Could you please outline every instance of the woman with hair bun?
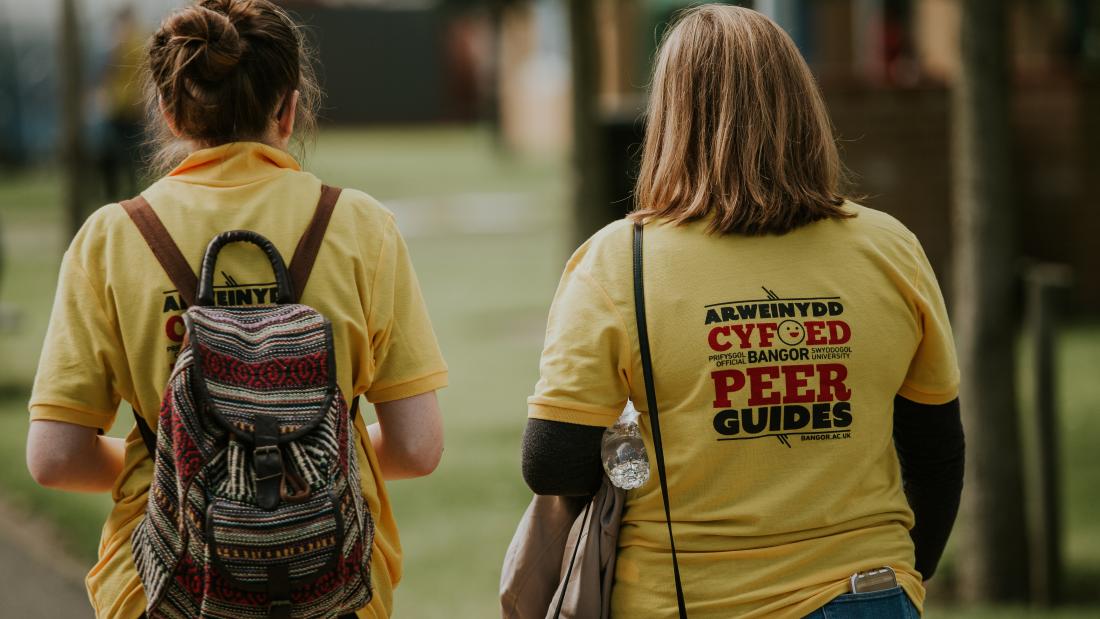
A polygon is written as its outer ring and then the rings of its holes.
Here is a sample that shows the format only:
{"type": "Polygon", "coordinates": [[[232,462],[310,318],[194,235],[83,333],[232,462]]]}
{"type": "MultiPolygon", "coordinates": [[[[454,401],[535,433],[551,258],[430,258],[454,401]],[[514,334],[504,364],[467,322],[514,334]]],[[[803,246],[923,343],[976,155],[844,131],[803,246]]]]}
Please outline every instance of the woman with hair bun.
{"type": "MultiPolygon", "coordinates": [[[[288,149],[311,135],[319,94],[301,31],[288,14],[268,0],[205,0],[167,16],[148,46],[148,108],[159,146],[155,162],[162,176],[128,205],[143,202],[175,242],[193,278],[208,242],[223,231],[242,229],[260,233],[289,259],[326,196],[337,196],[308,281],[297,295],[331,322],[337,385],[350,402],[362,394],[374,405],[378,422],[366,426],[362,414],[354,418],[361,493],[375,525],[370,563],[372,597],[357,617],[389,617],[392,613],[392,592],[401,575],[401,548],[384,481],[428,475],[436,466],[442,453],[442,425],[435,392],[446,385],[447,373],[406,248],[392,215],[365,192],[325,188],[317,177],[303,171],[288,149]]],[[[29,406],[31,421],[26,458],[31,475],[43,486],[74,491],[111,492],[115,504],[102,531],[98,561],[85,580],[97,619],[136,619],[146,611],[146,597],[131,548],[131,534],[144,515],[154,462],[137,427],[124,439],[106,438],[122,400],[132,405],[140,424],[156,429],[161,397],[182,344],[183,312],[194,295],[163,269],[127,206],[111,203],[90,216],[64,255],[54,305],[29,406]]],[[[236,243],[221,252],[214,288],[215,305],[260,305],[272,301],[271,264],[254,248],[236,243]]],[[[161,608],[151,616],[176,616],[161,608]]],[[[270,617],[283,612],[272,604],[270,617]]]]}
{"type": "Polygon", "coordinates": [[[595,234],[569,259],[550,312],[540,378],[530,399],[523,451],[523,477],[537,494],[587,496],[602,484],[601,438],[631,400],[642,412],[655,408],[666,467],[668,508],[664,502],[648,416],[641,423],[653,473],[648,484],[626,493],[609,607],[613,617],[907,618],[916,616],[954,521],[961,493],[964,449],[957,394],[959,376],[951,330],[935,275],[916,237],[893,217],[847,200],[841,188],[841,165],[827,112],[814,78],[789,36],[761,13],[734,6],[704,5],[686,11],[667,32],[656,58],[634,213],[595,234]],[[643,237],[644,308],[649,338],[638,334],[631,253],[643,237]],[[641,346],[646,338],[652,351],[653,401],[647,396],[641,346]]]}

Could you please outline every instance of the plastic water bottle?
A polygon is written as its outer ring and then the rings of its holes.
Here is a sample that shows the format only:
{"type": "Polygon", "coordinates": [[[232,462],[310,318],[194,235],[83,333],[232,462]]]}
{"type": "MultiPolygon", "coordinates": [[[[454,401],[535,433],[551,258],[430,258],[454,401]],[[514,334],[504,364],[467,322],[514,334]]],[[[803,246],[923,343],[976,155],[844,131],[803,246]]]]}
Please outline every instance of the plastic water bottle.
{"type": "Polygon", "coordinates": [[[613,485],[626,490],[640,488],[648,482],[650,474],[647,452],[641,436],[638,424],[639,413],[629,401],[616,423],[605,431],[602,441],[602,458],[604,467],[613,485]]]}

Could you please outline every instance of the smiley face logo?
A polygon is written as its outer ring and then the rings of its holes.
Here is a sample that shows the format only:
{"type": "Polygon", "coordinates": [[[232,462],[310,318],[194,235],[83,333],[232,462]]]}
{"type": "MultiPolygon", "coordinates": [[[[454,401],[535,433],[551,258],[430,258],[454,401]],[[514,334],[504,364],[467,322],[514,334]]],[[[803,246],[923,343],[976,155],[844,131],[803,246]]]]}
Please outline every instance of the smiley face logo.
{"type": "Polygon", "coordinates": [[[805,329],[799,322],[792,320],[786,320],[779,324],[778,329],[778,336],[783,343],[789,346],[793,346],[802,342],[805,338],[805,329]]]}

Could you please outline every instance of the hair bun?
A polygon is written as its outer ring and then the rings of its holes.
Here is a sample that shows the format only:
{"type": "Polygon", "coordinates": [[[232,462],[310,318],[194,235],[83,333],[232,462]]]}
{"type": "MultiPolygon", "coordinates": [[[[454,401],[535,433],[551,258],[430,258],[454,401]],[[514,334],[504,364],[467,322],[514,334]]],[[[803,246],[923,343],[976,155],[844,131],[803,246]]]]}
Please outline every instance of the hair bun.
{"type": "Polygon", "coordinates": [[[213,145],[234,141],[263,141],[268,139],[273,120],[290,94],[296,90],[301,94],[297,122],[308,130],[313,121],[311,111],[317,99],[317,89],[302,32],[288,13],[269,0],[193,0],[191,4],[166,17],[150,43],[147,54],[149,109],[156,129],[163,129],[156,116],[163,113],[176,133],[200,144],[213,145]]]}
{"type": "Polygon", "coordinates": [[[175,44],[189,50],[190,56],[180,70],[192,79],[203,82],[216,82],[222,80],[236,68],[243,54],[243,42],[236,27],[227,15],[201,5],[192,7],[177,14],[165,28],[169,36],[167,42],[169,46],[175,44]]]}

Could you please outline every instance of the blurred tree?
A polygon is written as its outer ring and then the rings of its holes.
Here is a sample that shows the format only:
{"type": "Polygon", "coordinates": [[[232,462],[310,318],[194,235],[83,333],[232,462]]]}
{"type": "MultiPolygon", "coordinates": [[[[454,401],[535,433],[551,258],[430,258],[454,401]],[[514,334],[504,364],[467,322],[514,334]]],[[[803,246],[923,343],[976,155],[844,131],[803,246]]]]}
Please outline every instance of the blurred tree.
{"type": "Polygon", "coordinates": [[[64,198],[71,234],[75,235],[84,221],[81,192],[85,189],[83,181],[85,163],[82,115],[83,108],[80,33],[77,13],[76,0],[62,0],[59,46],[62,109],[62,155],[64,170],[64,198]]]}
{"type": "Polygon", "coordinates": [[[962,380],[961,399],[966,418],[968,451],[960,568],[960,595],[972,601],[1009,601],[1027,597],[1029,568],[1015,384],[1017,253],[1010,155],[1009,92],[1006,44],[1006,5],[999,0],[970,0],[961,3],[961,73],[953,92],[953,130],[955,234],[955,316],[962,380]]]}
{"type": "Polygon", "coordinates": [[[593,233],[609,222],[606,205],[608,201],[604,151],[606,147],[604,132],[600,122],[598,104],[600,63],[595,2],[588,0],[569,0],[570,58],[572,74],[573,178],[574,225],[573,236],[574,246],[581,244],[593,233]]]}

